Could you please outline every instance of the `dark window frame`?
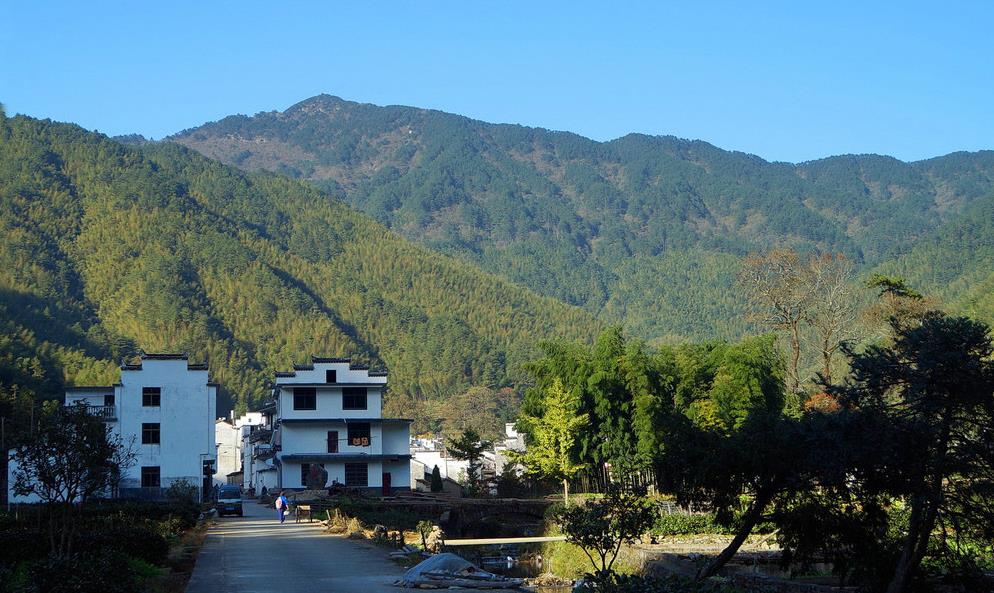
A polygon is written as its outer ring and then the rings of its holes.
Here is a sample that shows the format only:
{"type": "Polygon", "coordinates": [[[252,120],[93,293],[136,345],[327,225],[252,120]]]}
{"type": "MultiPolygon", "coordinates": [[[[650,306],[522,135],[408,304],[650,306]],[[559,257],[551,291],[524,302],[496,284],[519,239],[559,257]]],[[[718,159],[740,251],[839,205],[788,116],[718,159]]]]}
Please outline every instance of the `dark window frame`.
{"type": "Polygon", "coordinates": [[[142,407],[161,407],[161,387],[142,387],[142,407]]]}
{"type": "MultiPolygon", "coordinates": [[[[302,463],[301,466],[300,482],[301,486],[306,488],[307,484],[307,478],[309,474],[310,469],[313,464],[308,462],[309,463],[302,463]]],[[[321,463],[315,465],[317,465],[323,469],[325,469],[325,464],[319,464],[321,463]]]]}
{"type": "Polygon", "coordinates": [[[326,383],[332,384],[337,383],[337,370],[326,370],[326,383]]]}
{"type": "Polygon", "coordinates": [[[342,395],[342,406],[343,410],[368,410],[368,393],[367,388],[361,387],[353,387],[351,388],[343,388],[342,395]]]}
{"type": "Polygon", "coordinates": [[[347,441],[350,446],[357,446],[366,447],[371,445],[371,424],[366,421],[361,423],[351,423],[347,424],[347,441]]]}
{"type": "Polygon", "coordinates": [[[161,444],[161,423],[142,423],[141,444],[152,444],[157,445],[161,444]]]}
{"type": "Polygon", "coordinates": [[[344,466],[344,473],[345,485],[348,487],[368,487],[369,476],[368,475],[368,463],[346,463],[344,466]],[[357,483],[356,478],[360,472],[362,476],[361,483],[357,483]],[[350,475],[354,479],[350,480],[350,475]]]}
{"type": "Polygon", "coordinates": [[[293,391],[293,410],[310,411],[316,410],[316,388],[295,388],[293,391]]]}
{"type": "Polygon", "coordinates": [[[115,394],[106,394],[103,396],[104,400],[103,404],[105,407],[114,406],[116,403],[115,394]]]}
{"type": "Polygon", "coordinates": [[[339,430],[334,430],[332,431],[327,431],[327,453],[339,453],[339,430]]]}
{"type": "Polygon", "coordinates": [[[141,488],[161,488],[161,466],[142,466],[140,474],[141,476],[141,488]]]}

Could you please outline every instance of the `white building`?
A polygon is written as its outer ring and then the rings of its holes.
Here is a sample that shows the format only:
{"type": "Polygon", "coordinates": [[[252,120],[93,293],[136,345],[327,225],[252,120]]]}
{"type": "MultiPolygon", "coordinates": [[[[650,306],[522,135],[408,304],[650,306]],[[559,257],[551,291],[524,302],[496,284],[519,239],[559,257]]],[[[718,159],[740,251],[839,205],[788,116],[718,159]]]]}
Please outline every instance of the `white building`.
{"type": "Polygon", "coordinates": [[[494,450],[494,462],[496,475],[502,475],[506,471],[514,471],[520,475],[522,468],[514,463],[511,459],[510,452],[524,452],[526,448],[525,438],[524,434],[518,432],[514,423],[505,423],[505,437],[502,443],[495,445],[494,450]]]}
{"type": "Polygon", "coordinates": [[[219,418],[215,424],[215,439],[217,450],[217,461],[214,476],[214,483],[219,485],[228,483],[243,484],[242,476],[238,476],[238,472],[243,472],[243,439],[251,430],[251,426],[258,426],[263,424],[263,414],[259,412],[250,412],[236,418],[232,410],[228,418],[219,418]]]}
{"type": "Polygon", "coordinates": [[[410,489],[410,419],[382,418],[382,400],[386,384],[386,373],[370,371],[365,366],[351,365],[349,359],[314,358],[312,364],[295,366],[294,371],[277,373],[274,391],[278,422],[272,443],[275,451],[274,461],[278,487],[284,489],[306,488],[306,479],[312,464],[320,464],[327,473],[327,486],[336,482],[352,488],[359,488],[378,493],[386,493],[410,489]]]}
{"type": "Polygon", "coordinates": [[[273,445],[274,428],[275,403],[271,403],[260,410],[249,414],[258,414],[259,422],[255,424],[246,424],[241,427],[241,447],[243,479],[243,485],[245,489],[251,489],[260,494],[264,486],[269,491],[277,486],[276,471],[272,461],[275,454],[275,449],[273,445]]]}
{"type": "MultiPolygon", "coordinates": [[[[209,477],[215,458],[215,427],[217,386],[209,381],[207,364],[190,364],[186,355],[174,354],[143,354],[138,364],[122,365],[120,383],[112,386],[90,386],[68,388],[64,405],[84,404],[107,423],[112,435],[120,436],[123,444],[135,452],[135,462],[124,472],[118,495],[125,497],[161,498],[168,487],[175,482],[185,481],[203,491],[211,486],[209,477]]],[[[14,497],[11,491],[10,502],[26,502],[26,499],[14,497]]]]}
{"type": "MultiPolygon", "coordinates": [[[[427,474],[431,474],[436,465],[439,469],[440,476],[460,482],[465,482],[469,461],[456,459],[449,456],[442,441],[433,439],[416,439],[411,445],[412,463],[423,465],[427,474]]],[[[415,471],[414,474],[420,474],[420,471],[415,471]]]]}

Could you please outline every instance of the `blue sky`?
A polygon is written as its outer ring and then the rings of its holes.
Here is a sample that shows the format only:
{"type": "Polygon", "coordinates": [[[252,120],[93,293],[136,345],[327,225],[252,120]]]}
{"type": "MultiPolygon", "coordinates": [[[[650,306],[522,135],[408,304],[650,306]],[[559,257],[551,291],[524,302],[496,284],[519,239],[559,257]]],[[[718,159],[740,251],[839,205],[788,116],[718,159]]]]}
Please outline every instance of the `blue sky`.
{"type": "Polygon", "coordinates": [[[277,110],[322,92],[357,101],[436,108],[485,120],[573,131],[602,141],[634,132],[700,138],[724,148],[754,153],[771,160],[802,161],[835,154],[877,152],[912,161],[954,151],[994,148],[994,2],[700,2],[313,2],[43,2],[10,0],[0,15],[0,98],[9,112],[69,121],[113,135],[134,132],[156,138],[230,114],[277,110]]]}

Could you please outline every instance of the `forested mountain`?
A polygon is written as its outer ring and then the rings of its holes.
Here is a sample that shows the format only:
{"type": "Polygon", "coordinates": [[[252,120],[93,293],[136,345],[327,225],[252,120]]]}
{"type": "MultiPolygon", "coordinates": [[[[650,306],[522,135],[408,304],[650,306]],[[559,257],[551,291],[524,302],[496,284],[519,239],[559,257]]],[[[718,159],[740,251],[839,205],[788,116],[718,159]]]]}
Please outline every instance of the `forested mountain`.
{"type": "Polygon", "coordinates": [[[601,327],[589,314],[402,239],[368,217],[305,183],[272,174],[246,174],[176,144],[122,144],[72,125],[21,117],[7,118],[0,114],[0,379],[7,419],[27,414],[17,396],[56,395],[64,384],[109,384],[117,380],[120,360],[137,352],[188,351],[193,359],[209,361],[212,378],[221,384],[223,396],[242,409],[264,397],[274,372],[308,360],[310,355],[347,356],[389,370],[393,411],[412,414],[410,399],[440,398],[472,385],[508,385],[522,380],[521,362],[530,358],[540,337],[589,340],[601,327]]]}
{"type": "Polygon", "coordinates": [[[994,191],[994,152],[958,153],[912,164],[876,155],[840,156],[802,164],[771,163],[754,156],[722,150],[705,142],[633,134],[603,144],[571,133],[482,122],[441,112],[407,107],[358,104],[322,94],[281,111],[231,117],[174,135],[171,140],[246,170],[274,170],[325,187],[407,237],[457,256],[540,292],[584,308],[607,322],[620,323],[641,337],[665,341],[740,334],[747,329],[733,281],[741,255],[778,246],[843,252],[867,269],[904,254],[946,221],[954,224],[976,201],[994,191]]]}
{"type": "Polygon", "coordinates": [[[906,277],[911,285],[937,297],[950,308],[994,325],[994,192],[973,202],[959,217],[940,227],[916,243],[910,251],[893,260],[884,262],[877,269],[881,273],[906,277]]]}

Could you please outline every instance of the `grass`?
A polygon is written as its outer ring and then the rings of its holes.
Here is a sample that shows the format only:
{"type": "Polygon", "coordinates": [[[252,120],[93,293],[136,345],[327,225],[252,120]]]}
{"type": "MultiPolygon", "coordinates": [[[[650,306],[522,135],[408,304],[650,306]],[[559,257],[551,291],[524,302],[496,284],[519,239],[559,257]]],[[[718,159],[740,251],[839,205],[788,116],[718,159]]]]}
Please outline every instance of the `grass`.
{"type": "MultiPolygon", "coordinates": [[[[569,579],[576,579],[587,573],[592,573],[595,569],[590,560],[581,548],[573,544],[563,541],[543,543],[542,552],[544,563],[544,569],[558,577],[569,579]]],[[[639,574],[644,567],[641,552],[629,546],[623,546],[613,567],[614,571],[620,574],[639,574]]],[[[561,535],[557,527],[553,525],[546,529],[545,535],[552,536],[561,535]]]]}

